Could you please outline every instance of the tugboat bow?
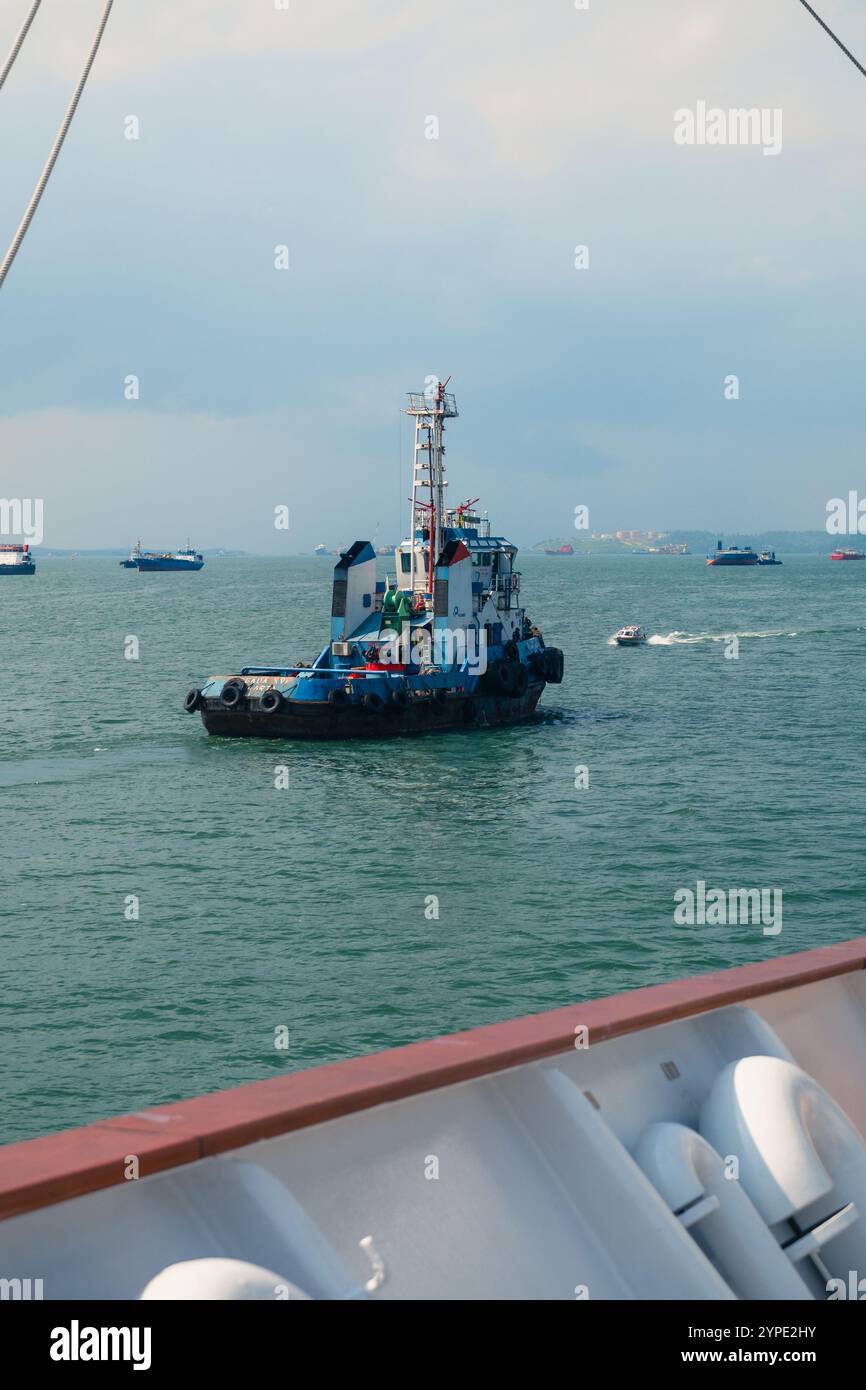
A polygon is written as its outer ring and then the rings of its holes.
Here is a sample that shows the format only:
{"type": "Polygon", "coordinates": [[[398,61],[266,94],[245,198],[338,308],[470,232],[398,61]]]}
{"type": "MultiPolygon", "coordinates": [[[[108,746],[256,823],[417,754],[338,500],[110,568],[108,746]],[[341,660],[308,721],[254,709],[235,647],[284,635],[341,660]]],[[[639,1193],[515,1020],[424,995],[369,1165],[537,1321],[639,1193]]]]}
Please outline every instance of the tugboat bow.
{"type": "Polygon", "coordinates": [[[503,537],[491,535],[490,522],[476,510],[477,497],[449,509],[445,502],[445,422],[458,416],[454,395],[445,391],[446,381],[423,393],[409,393],[406,413],[416,421],[410,534],[395,550],[396,574],[378,581],[374,546],[360,539],[339,557],[333,574],[330,639],[311,666],[245,666],[236,674],[213,677],[188,693],[183,707],[190,713],[199,711],[208,732],[221,735],[326,739],[368,737],[516,723],[532,715],[546,684],[563,680],[563,653],[548,647],[520,604],[520,575],[515,566],[517,547],[503,537]]]}

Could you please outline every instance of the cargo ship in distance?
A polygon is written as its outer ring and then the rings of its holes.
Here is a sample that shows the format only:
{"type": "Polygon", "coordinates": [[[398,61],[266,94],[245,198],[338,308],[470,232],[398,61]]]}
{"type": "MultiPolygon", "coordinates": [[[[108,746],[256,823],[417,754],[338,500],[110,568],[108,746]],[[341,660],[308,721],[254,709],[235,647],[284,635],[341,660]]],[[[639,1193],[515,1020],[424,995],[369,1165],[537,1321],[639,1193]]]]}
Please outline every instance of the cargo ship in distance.
{"type": "Polygon", "coordinates": [[[339,556],[333,575],[329,640],[311,665],[245,665],[234,673],[213,676],[185,696],[184,709],[199,713],[208,732],[217,735],[310,739],[370,738],[511,724],[531,717],[547,683],[562,681],[563,652],[546,644],[520,604],[520,575],[515,566],[517,547],[504,537],[491,535],[490,522],[476,511],[477,498],[454,507],[445,507],[445,425],[458,414],[454,395],[445,391],[446,381],[423,393],[410,393],[406,413],[416,421],[410,533],[394,550],[396,574],[377,580],[375,549],[369,540],[358,540],[339,556]]]}
{"type": "Polygon", "coordinates": [[[141,551],[140,541],[128,559],[120,562],[122,567],[138,569],[139,572],[167,571],[200,571],[204,564],[204,556],[191,548],[188,541],[186,547],[173,552],[157,552],[141,551]]]}
{"type": "Polygon", "coordinates": [[[35,573],[35,561],[28,543],[21,544],[10,544],[0,545],[0,576],[7,577],[22,575],[31,575],[35,573]]]}
{"type": "Polygon", "coordinates": [[[852,549],[839,549],[831,553],[830,559],[836,561],[861,560],[866,558],[866,554],[862,552],[852,549]]]}
{"type": "Polygon", "coordinates": [[[753,566],[759,563],[758,554],[750,547],[741,547],[734,545],[724,548],[721,540],[718,540],[716,551],[707,556],[707,566],[753,566]]]}

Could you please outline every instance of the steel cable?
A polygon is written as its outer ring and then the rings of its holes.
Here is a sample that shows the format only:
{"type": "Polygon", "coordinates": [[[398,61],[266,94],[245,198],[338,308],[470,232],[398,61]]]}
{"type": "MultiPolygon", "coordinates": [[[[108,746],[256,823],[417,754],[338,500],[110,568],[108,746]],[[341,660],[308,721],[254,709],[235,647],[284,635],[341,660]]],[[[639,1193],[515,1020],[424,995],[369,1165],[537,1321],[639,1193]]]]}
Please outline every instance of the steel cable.
{"type": "Polygon", "coordinates": [[[70,126],[99,48],[114,1],[107,1],[84,67],[55,139],[47,160],[19,226],[0,266],[0,288],[2,286],[32,221],[61,149],[70,126]]]}

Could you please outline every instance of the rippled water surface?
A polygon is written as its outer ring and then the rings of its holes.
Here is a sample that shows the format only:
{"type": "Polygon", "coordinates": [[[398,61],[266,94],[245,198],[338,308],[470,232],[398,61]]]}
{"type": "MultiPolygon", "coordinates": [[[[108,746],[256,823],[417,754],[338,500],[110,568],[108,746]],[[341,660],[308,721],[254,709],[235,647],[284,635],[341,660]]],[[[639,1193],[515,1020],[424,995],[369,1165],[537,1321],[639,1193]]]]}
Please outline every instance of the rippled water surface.
{"type": "Polygon", "coordinates": [[[216,740],[180,708],[186,690],[210,673],[254,662],[311,659],[327,638],[330,574],[328,560],[211,560],[199,575],[136,574],[109,560],[44,560],[33,579],[0,580],[0,795],[3,807],[0,870],[2,1141],[8,1141],[207,1090],[637,986],[862,934],[864,784],[862,690],[866,636],[866,566],[795,556],[776,569],[708,570],[700,557],[557,559],[523,556],[524,594],[530,616],[566,654],[566,683],[546,690],[538,721],[518,728],[378,743],[315,745],[216,740]],[[700,879],[714,887],[781,887],[784,930],[770,938],[757,927],[684,927],[673,924],[674,892],[700,879]],[[608,640],[624,622],[641,622],[652,640],[642,649],[620,650],[608,640]],[[140,660],[124,660],[124,641],[139,638],[140,660]],[[278,765],[289,767],[289,790],[274,788],[278,765]],[[123,915],[131,894],[141,901],[138,922],[123,915]],[[289,1052],[274,1049],[279,1026],[289,1029],[289,1052]],[[575,788],[577,766],[589,768],[589,789],[575,788]]]}

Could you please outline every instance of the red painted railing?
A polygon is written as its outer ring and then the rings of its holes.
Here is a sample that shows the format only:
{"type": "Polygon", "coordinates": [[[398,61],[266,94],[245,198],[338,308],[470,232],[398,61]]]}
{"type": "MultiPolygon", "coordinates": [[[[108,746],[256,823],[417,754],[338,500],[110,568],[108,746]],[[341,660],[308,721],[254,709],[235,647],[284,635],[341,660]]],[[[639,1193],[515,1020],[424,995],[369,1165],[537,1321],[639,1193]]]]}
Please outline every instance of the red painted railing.
{"type": "Polygon", "coordinates": [[[142,1177],[251,1143],[375,1106],[562,1053],[573,1048],[576,1025],[587,1027],[590,1042],[599,1042],[675,1020],[866,968],[866,936],[849,942],[635,991],[287,1075],[0,1148],[0,1217],[7,1217],[121,1183],[128,1155],[137,1155],[142,1177]]]}

